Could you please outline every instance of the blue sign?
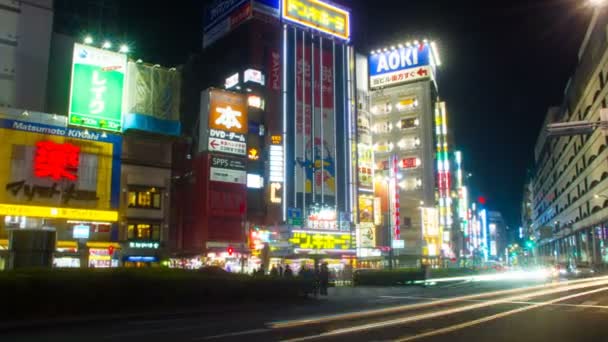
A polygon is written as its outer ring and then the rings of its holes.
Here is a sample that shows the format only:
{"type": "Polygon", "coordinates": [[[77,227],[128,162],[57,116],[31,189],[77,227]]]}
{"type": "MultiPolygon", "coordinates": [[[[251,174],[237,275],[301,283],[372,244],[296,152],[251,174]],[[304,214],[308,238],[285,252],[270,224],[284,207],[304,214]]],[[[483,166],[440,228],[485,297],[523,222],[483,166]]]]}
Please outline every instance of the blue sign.
{"type": "Polygon", "coordinates": [[[158,262],[158,257],[154,256],[125,256],[127,257],[123,258],[124,261],[135,262],[158,262]]]}
{"type": "Polygon", "coordinates": [[[402,70],[414,68],[422,66],[426,66],[430,65],[430,46],[427,44],[421,44],[408,47],[404,47],[373,54],[369,56],[369,72],[370,76],[375,76],[402,70]]]}
{"type": "Polygon", "coordinates": [[[213,4],[209,6],[205,12],[204,25],[204,32],[209,31],[211,28],[222,20],[227,18],[233,11],[248,0],[218,0],[213,2],[213,4]]]}
{"type": "Polygon", "coordinates": [[[168,120],[159,118],[149,115],[137,113],[128,113],[123,116],[123,129],[126,131],[131,129],[151,132],[165,135],[178,136],[181,134],[181,123],[178,121],[168,120]]]}

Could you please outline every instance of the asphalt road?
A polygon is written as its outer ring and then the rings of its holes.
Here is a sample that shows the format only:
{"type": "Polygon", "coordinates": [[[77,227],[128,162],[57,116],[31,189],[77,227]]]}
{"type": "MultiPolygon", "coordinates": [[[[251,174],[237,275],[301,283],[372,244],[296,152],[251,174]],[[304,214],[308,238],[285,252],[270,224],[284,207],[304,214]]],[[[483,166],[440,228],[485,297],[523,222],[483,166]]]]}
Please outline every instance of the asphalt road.
{"type": "Polygon", "coordinates": [[[86,322],[48,327],[38,327],[0,332],[0,341],[183,341],[414,341],[561,341],[608,341],[608,277],[599,277],[575,281],[547,282],[470,282],[450,283],[427,287],[365,288],[332,288],[328,297],[285,306],[253,306],[233,307],[213,313],[180,315],[168,315],[135,319],[121,319],[86,322]]]}

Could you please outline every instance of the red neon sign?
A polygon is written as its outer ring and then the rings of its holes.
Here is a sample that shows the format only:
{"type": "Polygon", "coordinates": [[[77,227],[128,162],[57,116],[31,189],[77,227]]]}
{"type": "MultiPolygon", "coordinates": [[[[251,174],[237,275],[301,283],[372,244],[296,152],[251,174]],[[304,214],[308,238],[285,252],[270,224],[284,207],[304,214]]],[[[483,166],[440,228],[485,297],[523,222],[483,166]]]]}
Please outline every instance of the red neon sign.
{"type": "Polygon", "coordinates": [[[80,147],[66,143],[62,144],[55,143],[51,141],[42,141],[36,143],[36,150],[34,158],[34,173],[36,177],[49,177],[55,180],[65,179],[73,181],[77,179],[77,174],[79,163],[79,159],[80,147]]]}

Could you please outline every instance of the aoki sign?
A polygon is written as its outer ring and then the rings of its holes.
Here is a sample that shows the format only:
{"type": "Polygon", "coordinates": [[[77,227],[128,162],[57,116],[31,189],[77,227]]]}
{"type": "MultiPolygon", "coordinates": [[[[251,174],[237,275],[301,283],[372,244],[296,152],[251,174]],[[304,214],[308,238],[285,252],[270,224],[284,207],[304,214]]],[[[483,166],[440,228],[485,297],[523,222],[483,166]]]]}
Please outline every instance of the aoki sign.
{"type": "Polygon", "coordinates": [[[403,46],[398,48],[372,54],[368,57],[370,77],[370,83],[372,88],[402,83],[418,79],[431,77],[432,69],[431,70],[430,45],[423,43],[418,45],[408,46],[403,46]]]}

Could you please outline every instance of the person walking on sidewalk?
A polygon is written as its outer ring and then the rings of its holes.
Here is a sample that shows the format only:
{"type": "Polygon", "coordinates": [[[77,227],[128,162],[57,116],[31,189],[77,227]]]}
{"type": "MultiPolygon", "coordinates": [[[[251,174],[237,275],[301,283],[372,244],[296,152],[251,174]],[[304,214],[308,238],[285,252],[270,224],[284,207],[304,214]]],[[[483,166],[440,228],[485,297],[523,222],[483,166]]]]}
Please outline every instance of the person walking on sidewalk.
{"type": "Polygon", "coordinates": [[[327,290],[329,285],[329,271],[327,262],[324,262],[321,266],[319,274],[319,278],[320,294],[324,296],[327,296],[328,294],[327,290]]]}

